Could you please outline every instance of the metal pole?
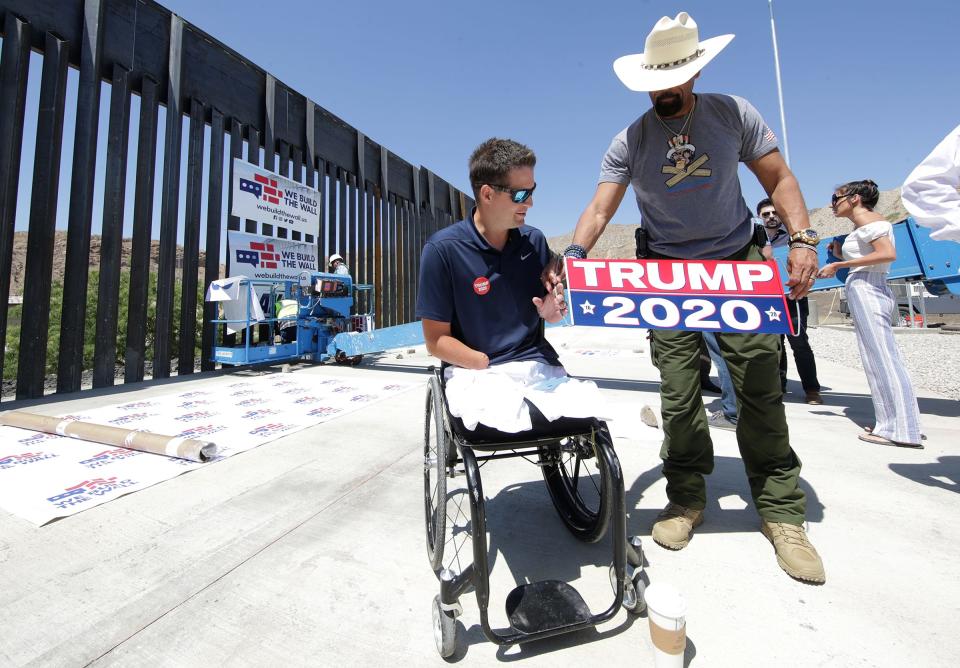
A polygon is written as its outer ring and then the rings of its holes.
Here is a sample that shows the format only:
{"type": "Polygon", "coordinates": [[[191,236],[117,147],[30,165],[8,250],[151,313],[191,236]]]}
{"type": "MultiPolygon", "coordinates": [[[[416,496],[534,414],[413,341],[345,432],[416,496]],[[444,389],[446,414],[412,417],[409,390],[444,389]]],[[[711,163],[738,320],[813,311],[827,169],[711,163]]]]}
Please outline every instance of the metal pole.
{"type": "Polygon", "coordinates": [[[915,327],[913,300],[913,285],[910,280],[906,280],[905,284],[907,295],[908,313],[906,326],[911,328],[915,327]]]}
{"type": "Polygon", "coordinates": [[[920,287],[919,298],[922,321],[919,326],[922,328],[928,328],[928,320],[926,306],[925,302],[926,288],[925,284],[922,282],[917,283],[920,287]]]}
{"type": "Polygon", "coordinates": [[[774,53],[776,78],[777,82],[778,94],[780,109],[781,124],[783,139],[784,156],[788,166],[790,162],[789,153],[786,122],[785,117],[779,59],[773,7],[773,0],[768,0],[770,15],[772,40],[774,53]]]}

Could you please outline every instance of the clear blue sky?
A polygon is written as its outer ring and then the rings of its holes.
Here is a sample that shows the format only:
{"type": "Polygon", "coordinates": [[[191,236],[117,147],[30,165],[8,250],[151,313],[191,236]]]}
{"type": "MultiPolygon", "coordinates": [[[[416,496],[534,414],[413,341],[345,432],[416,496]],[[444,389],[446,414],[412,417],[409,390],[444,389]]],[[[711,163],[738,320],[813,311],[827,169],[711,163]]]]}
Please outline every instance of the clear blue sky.
{"type": "MultiPolygon", "coordinates": [[[[423,165],[467,191],[466,161],[474,146],[492,135],[510,137],[528,144],[538,153],[536,198],[529,222],[552,236],[570,231],[595,188],[600,158],[614,135],[650,106],[647,94],[628,91],[613,74],[612,63],[618,56],[642,51],[646,34],[659,17],[687,10],[699,23],[701,38],[735,32],[736,40],[704,70],[695,90],[738,94],[750,100],[782,139],[767,0],[609,1],[531,0],[318,2],[314,0],[278,0],[266,4],[249,0],[166,0],[162,3],[412,163],[423,165]]],[[[952,0],[775,0],[791,162],[809,207],[825,205],[836,183],[870,177],[883,189],[896,188],[911,169],[960,119],[957,30],[960,25],[960,5],[952,0]]],[[[751,173],[740,170],[746,202],[752,207],[763,194],[751,173]]],[[[629,195],[613,222],[633,225],[640,217],[629,195]]]]}

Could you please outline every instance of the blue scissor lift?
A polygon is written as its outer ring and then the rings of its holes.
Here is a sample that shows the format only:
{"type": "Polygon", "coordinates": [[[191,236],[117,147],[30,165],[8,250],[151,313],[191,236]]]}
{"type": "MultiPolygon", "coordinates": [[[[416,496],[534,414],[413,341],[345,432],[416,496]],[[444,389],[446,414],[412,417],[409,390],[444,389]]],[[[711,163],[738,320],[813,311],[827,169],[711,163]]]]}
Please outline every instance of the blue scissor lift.
{"type": "Polygon", "coordinates": [[[217,345],[213,351],[212,360],[231,366],[304,360],[325,361],[335,360],[340,363],[358,363],[362,355],[423,343],[421,324],[417,322],[376,330],[372,285],[354,283],[349,275],[305,271],[298,280],[263,280],[238,277],[242,293],[249,285],[266,297],[264,317],[261,321],[256,318],[248,298],[245,318],[237,320],[212,320],[217,341],[225,341],[221,327],[239,330],[235,336],[241,339],[236,345],[217,345]],[[272,317],[277,300],[297,299],[297,316],[283,318],[272,317]],[[280,322],[296,320],[296,340],[289,342],[276,342],[275,335],[280,322]],[[258,326],[270,328],[266,340],[253,342],[254,329],[258,326]],[[366,312],[352,312],[361,298],[366,304],[366,312]]]}

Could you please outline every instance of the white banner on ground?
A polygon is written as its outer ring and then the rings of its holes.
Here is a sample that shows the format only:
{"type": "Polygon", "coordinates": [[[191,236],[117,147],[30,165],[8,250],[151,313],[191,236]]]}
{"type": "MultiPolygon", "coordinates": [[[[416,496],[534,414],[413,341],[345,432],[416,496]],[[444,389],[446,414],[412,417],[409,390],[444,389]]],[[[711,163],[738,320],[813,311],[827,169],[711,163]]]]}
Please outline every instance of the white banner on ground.
{"type": "Polygon", "coordinates": [[[314,189],[259,167],[239,158],[233,158],[232,204],[231,215],[285,228],[306,235],[318,235],[320,222],[319,213],[320,193],[314,189]]]}
{"type": "Polygon", "coordinates": [[[300,273],[304,271],[318,271],[317,245],[313,244],[269,238],[229,230],[230,263],[229,270],[231,277],[241,276],[256,279],[297,280],[300,273]]]}
{"type": "Polygon", "coordinates": [[[0,427],[0,508],[37,525],[74,514],[163,481],[306,428],[339,417],[422,384],[402,383],[370,378],[347,378],[293,373],[249,377],[230,376],[196,390],[103,407],[68,416],[78,420],[216,442],[222,447],[217,458],[205,464],[10,427],[0,427]]]}

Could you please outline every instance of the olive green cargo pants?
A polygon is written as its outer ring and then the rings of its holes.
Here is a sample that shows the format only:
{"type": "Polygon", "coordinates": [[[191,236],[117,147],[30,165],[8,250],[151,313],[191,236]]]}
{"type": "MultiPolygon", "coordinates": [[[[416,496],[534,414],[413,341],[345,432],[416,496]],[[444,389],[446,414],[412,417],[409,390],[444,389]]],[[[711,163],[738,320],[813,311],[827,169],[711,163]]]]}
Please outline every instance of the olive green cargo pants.
{"type": "MultiPolygon", "coordinates": [[[[767,520],[802,525],[805,518],[805,495],[798,485],[801,463],[790,446],[779,376],[780,336],[770,334],[724,334],[716,336],[736,390],[739,415],[736,434],[755,506],[760,516],[767,520]]],[[[705,476],[714,470],[713,449],[700,389],[699,331],[652,330],[652,353],[661,375],[661,398],[664,440],[660,455],[664,462],[663,472],[667,482],[667,495],[670,501],[694,509],[704,509],[706,502],[705,476]]],[[[754,245],[727,259],[737,260],[762,260],[754,245]]]]}

